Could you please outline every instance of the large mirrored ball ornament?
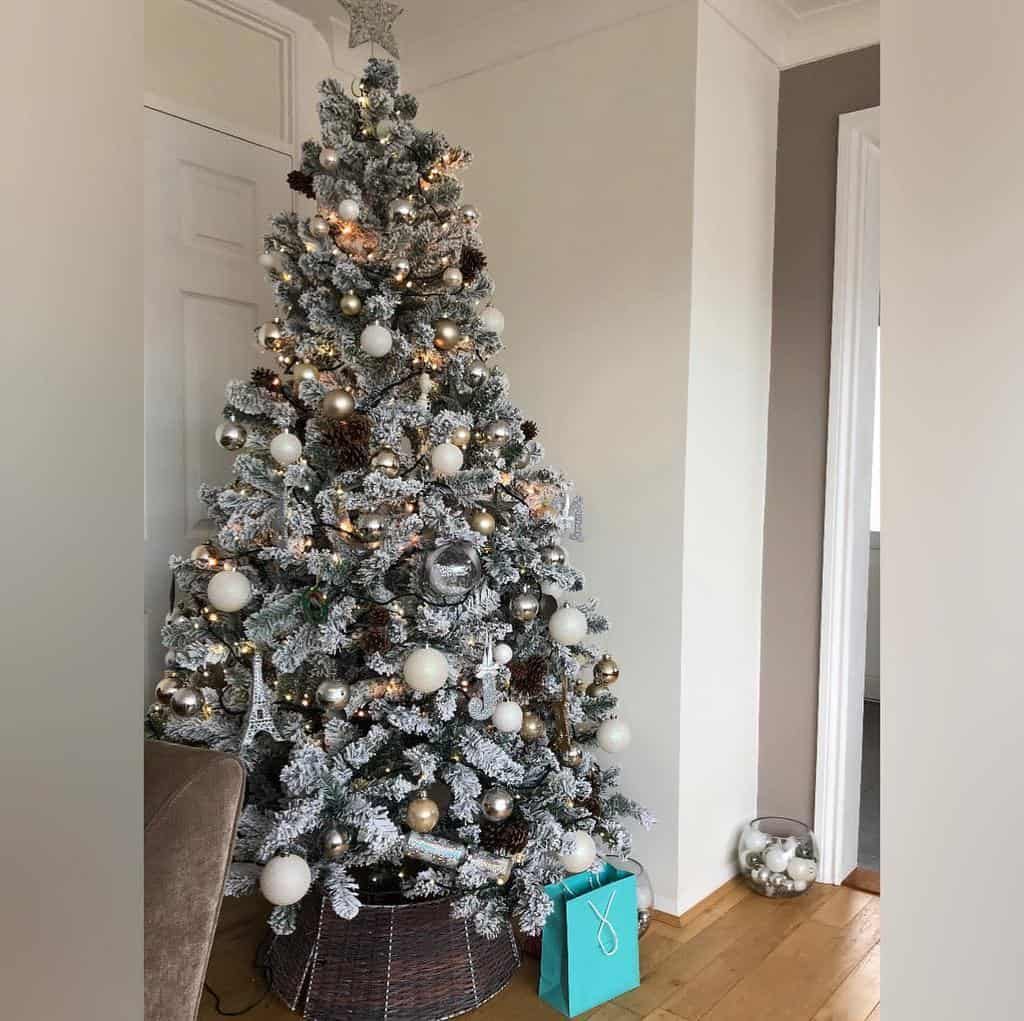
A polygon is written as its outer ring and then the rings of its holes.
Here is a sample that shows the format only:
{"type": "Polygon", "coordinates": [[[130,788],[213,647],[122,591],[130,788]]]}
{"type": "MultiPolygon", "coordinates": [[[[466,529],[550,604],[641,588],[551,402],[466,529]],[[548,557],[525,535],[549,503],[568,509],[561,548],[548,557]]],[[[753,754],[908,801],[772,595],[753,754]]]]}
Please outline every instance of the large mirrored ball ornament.
{"type": "Polygon", "coordinates": [[[351,846],[351,839],[347,830],[332,825],[324,831],[321,837],[321,848],[324,858],[328,860],[336,860],[345,854],[351,846]]]}
{"type": "Polygon", "coordinates": [[[335,149],[326,146],[321,149],[319,156],[320,166],[327,170],[333,170],[338,167],[340,160],[339,154],[335,149]]]}
{"type": "Polygon", "coordinates": [[[444,685],[448,677],[449,669],[446,657],[438,650],[428,647],[424,647],[414,651],[407,657],[403,666],[403,678],[408,686],[414,690],[426,693],[437,691],[444,685]]]}
{"type": "Polygon", "coordinates": [[[316,693],[316,700],[319,706],[325,709],[334,711],[343,709],[350,699],[350,687],[346,682],[339,680],[325,680],[319,684],[316,693]]]}
{"type": "Polygon", "coordinates": [[[222,421],[215,430],[215,441],[223,448],[230,451],[240,450],[245,444],[247,437],[247,430],[237,422],[231,421],[222,421]]]}
{"type": "Polygon", "coordinates": [[[321,412],[327,418],[335,420],[343,420],[351,416],[355,409],[355,401],[351,393],[343,389],[335,389],[326,393],[321,402],[321,412]]]}
{"type": "Polygon", "coordinates": [[[520,705],[513,701],[505,701],[499,703],[495,708],[490,721],[498,731],[504,733],[516,733],[522,728],[524,714],[520,705]]]}
{"type": "Polygon", "coordinates": [[[371,460],[371,466],[385,476],[389,478],[395,478],[399,474],[401,466],[399,455],[394,451],[388,448],[382,448],[374,454],[371,460]]]}
{"type": "Polygon", "coordinates": [[[602,722],[597,731],[597,740],[600,747],[608,753],[619,753],[628,748],[631,742],[631,732],[629,726],[623,721],[613,717],[602,722]]]}
{"type": "Polygon", "coordinates": [[[288,466],[298,461],[302,454],[302,444],[297,436],[288,432],[282,432],[274,437],[270,445],[270,454],[277,463],[282,466],[288,466]]]}
{"type": "Polygon", "coordinates": [[[349,198],[341,201],[338,207],[338,214],[340,219],[346,222],[353,222],[359,219],[361,210],[357,201],[349,198]]]}
{"type": "Polygon", "coordinates": [[[429,553],[424,561],[424,570],[427,584],[434,593],[447,601],[455,601],[463,598],[478,585],[482,577],[482,566],[478,552],[469,542],[452,542],[439,547],[429,553]]]}
{"type": "Polygon", "coordinates": [[[521,592],[512,597],[510,604],[510,612],[513,619],[522,623],[530,622],[536,618],[540,609],[540,602],[536,595],[530,592],[521,592]]]}
{"type": "Polygon", "coordinates": [[[205,697],[199,688],[188,686],[179,688],[173,692],[169,703],[172,713],[179,718],[189,718],[201,713],[205,703],[205,697]]]}
{"type": "Polygon", "coordinates": [[[311,885],[311,873],[306,861],[298,855],[290,854],[272,858],[264,867],[261,873],[259,883],[262,894],[272,904],[283,906],[295,903],[303,897],[311,885]]]}
{"type": "Polygon", "coordinates": [[[564,548],[556,544],[550,544],[541,547],[538,552],[542,563],[551,566],[559,566],[564,564],[566,560],[566,552],[564,548]]]}
{"type": "Polygon", "coordinates": [[[484,427],[483,434],[486,445],[492,449],[498,449],[508,444],[511,438],[511,426],[507,421],[500,419],[489,423],[484,427]]]}
{"type": "Polygon", "coordinates": [[[488,370],[486,365],[481,359],[473,359],[466,365],[464,377],[467,385],[474,389],[482,385],[488,377],[488,370]]]}
{"type": "Polygon", "coordinates": [[[385,327],[375,322],[366,326],[360,334],[360,347],[363,352],[372,357],[384,357],[391,351],[393,340],[391,332],[385,327]]]}
{"type": "Polygon", "coordinates": [[[496,786],[485,791],[481,799],[481,806],[484,816],[493,823],[503,821],[511,815],[514,807],[514,797],[505,787],[496,786]]]}
{"type": "Polygon", "coordinates": [[[211,577],[207,587],[207,601],[217,610],[224,612],[236,612],[248,604],[252,595],[251,583],[246,575],[237,571],[221,571],[211,577]]]}
{"type": "Polygon", "coordinates": [[[551,637],[556,643],[567,646],[578,644],[587,634],[587,620],[584,614],[574,606],[563,606],[554,613],[548,623],[548,627],[551,637]]]}
{"type": "Polygon", "coordinates": [[[563,851],[559,856],[560,863],[567,872],[574,873],[582,872],[589,868],[596,856],[597,851],[595,843],[591,835],[584,831],[574,831],[567,834],[563,840],[563,851]]]}
{"type": "Polygon", "coordinates": [[[615,683],[618,679],[620,675],[620,670],[616,661],[609,655],[605,652],[597,661],[594,666],[593,671],[594,683],[600,685],[609,685],[615,683]]]}
{"type": "Polygon", "coordinates": [[[481,320],[485,329],[500,336],[502,335],[505,327],[505,319],[503,314],[494,306],[489,306],[480,313],[481,320]]]}

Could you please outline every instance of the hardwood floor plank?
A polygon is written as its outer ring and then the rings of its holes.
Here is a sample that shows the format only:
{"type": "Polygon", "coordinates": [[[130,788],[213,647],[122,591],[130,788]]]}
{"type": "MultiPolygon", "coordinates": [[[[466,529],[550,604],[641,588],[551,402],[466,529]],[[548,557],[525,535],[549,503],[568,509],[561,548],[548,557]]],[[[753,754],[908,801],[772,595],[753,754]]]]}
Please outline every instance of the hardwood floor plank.
{"type": "Polygon", "coordinates": [[[812,1021],[865,1021],[873,1015],[879,1003],[880,993],[880,944],[876,944],[862,962],[854,969],[815,1015],[812,1021]]]}
{"type": "Polygon", "coordinates": [[[844,881],[842,885],[880,896],[880,871],[858,867],[844,881]]]}
{"type": "Polygon", "coordinates": [[[836,926],[844,926],[853,918],[870,902],[875,899],[871,894],[845,887],[833,888],[834,894],[827,903],[821,907],[814,917],[815,921],[836,926]]]}

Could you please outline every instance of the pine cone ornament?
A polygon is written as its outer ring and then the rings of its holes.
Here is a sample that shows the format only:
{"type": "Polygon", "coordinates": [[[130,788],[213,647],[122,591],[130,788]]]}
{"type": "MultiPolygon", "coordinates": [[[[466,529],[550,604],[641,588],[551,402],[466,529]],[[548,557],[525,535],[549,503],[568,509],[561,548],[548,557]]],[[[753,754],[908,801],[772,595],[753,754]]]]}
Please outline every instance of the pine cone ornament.
{"type": "Polygon", "coordinates": [[[525,696],[529,698],[537,697],[543,693],[544,687],[544,680],[547,674],[547,663],[542,657],[532,657],[524,661],[515,661],[510,664],[511,684],[516,694],[525,696]]]}
{"type": "Polygon", "coordinates": [[[274,393],[280,392],[280,379],[274,371],[268,368],[262,367],[258,367],[252,371],[251,376],[252,383],[274,393]]]}
{"type": "Polygon", "coordinates": [[[335,449],[338,469],[343,471],[364,468],[370,464],[370,423],[364,416],[354,416],[346,420],[326,420],[320,426],[324,439],[335,449]]]}
{"type": "Polygon", "coordinates": [[[368,656],[374,653],[385,653],[389,651],[391,646],[388,630],[391,618],[390,613],[382,607],[376,607],[368,613],[366,626],[359,640],[359,645],[368,656]]]}
{"type": "Polygon", "coordinates": [[[531,441],[538,435],[539,429],[536,423],[531,420],[524,420],[521,426],[522,433],[526,441],[531,441]]]}
{"type": "Polygon", "coordinates": [[[291,189],[310,198],[315,198],[315,192],[313,186],[313,180],[312,176],[296,169],[287,174],[287,183],[291,189]]]}
{"type": "Polygon", "coordinates": [[[512,855],[517,854],[526,849],[530,835],[530,827],[525,817],[517,812],[503,822],[494,822],[484,819],[480,825],[480,843],[487,850],[493,853],[512,855]]]}
{"type": "Polygon", "coordinates": [[[460,268],[464,278],[468,282],[472,282],[487,265],[486,255],[478,249],[468,246],[463,248],[460,261],[460,268]]]}

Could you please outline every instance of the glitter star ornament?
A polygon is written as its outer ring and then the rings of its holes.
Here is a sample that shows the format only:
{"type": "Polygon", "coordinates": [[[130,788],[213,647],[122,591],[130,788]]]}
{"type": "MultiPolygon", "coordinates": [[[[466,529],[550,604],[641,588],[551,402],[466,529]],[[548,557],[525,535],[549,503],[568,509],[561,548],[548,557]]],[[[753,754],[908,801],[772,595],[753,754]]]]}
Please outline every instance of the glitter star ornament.
{"type": "Polygon", "coordinates": [[[404,12],[398,5],[380,0],[338,0],[350,17],[350,25],[349,48],[355,48],[367,42],[376,44],[398,60],[399,56],[398,45],[394,35],[392,26],[395,20],[404,12]]]}

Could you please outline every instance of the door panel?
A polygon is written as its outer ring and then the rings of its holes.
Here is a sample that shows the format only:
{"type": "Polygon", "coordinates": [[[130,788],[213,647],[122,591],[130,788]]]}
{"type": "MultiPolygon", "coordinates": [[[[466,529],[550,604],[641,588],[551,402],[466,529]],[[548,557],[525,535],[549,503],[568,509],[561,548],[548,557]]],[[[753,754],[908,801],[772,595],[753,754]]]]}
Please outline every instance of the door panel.
{"type": "Polygon", "coordinates": [[[293,205],[285,177],[292,164],[288,156],[152,110],[145,110],[145,197],[145,577],[146,676],[142,680],[148,697],[164,662],[158,633],[168,608],[169,576],[166,559],[173,553],[184,554],[210,534],[196,491],[201,482],[219,483],[229,479],[233,456],[217,447],[212,434],[221,418],[224,385],[230,378],[245,378],[260,358],[253,342],[253,327],[273,314],[270,289],[257,260],[269,216],[293,205]]]}

